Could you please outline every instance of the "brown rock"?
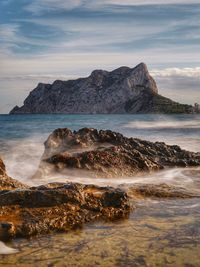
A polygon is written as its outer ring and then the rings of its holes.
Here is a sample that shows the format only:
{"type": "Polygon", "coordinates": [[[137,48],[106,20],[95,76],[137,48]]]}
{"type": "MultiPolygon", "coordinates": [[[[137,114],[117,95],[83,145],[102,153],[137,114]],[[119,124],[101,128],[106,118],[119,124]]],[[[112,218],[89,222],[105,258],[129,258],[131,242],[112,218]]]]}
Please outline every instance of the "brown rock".
{"type": "Polygon", "coordinates": [[[0,159],[0,175],[5,175],[5,171],[6,173],[5,169],[5,165],[1,158],[0,159]]]}
{"type": "Polygon", "coordinates": [[[0,192],[0,237],[2,238],[20,236],[26,237],[37,234],[48,233],[52,231],[65,231],[77,227],[81,227],[83,223],[99,218],[110,219],[122,218],[128,215],[130,210],[130,205],[128,195],[122,190],[109,187],[102,187],[68,183],[69,184],[55,183],[42,186],[21,190],[4,191],[0,192]]]}
{"type": "Polygon", "coordinates": [[[121,185],[120,189],[121,188],[126,191],[129,197],[134,199],[141,198],[187,198],[200,197],[200,193],[196,191],[184,188],[185,187],[179,187],[163,183],[161,184],[135,184],[127,186],[128,185],[121,185]]]}
{"type": "Polygon", "coordinates": [[[168,167],[175,167],[200,166],[200,153],[195,153],[183,150],[177,146],[170,146],[160,142],[155,142],[155,143],[134,138],[127,138],[118,133],[106,130],[100,130],[85,128],[73,132],[66,128],[64,129],[57,129],[51,134],[45,143],[45,149],[39,169],[35,176],[35,178],[43,176],[43,173],[48,176],[52,171],[66,174],[66,171],[70,171],[74,170],[82,175],[84,170],[88,176],[97,177],[114,177],[133,176],[139,172],[147,172],[159,170],[168,167]]]}
{"type": "Polygon", "coordinates": [[[10,177],[6,174],[6,171],[5,166],[1,158],[0,159],[0,190],[12,190],[18,188],[26,188],[26,185],[25,185],[14,179],[10,177]]]}

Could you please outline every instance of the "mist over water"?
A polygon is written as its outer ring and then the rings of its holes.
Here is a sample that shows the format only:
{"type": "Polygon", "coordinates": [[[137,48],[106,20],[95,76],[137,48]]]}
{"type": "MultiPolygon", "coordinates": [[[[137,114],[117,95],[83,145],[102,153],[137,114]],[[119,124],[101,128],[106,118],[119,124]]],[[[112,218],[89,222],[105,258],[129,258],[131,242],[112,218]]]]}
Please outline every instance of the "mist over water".
{"type": "Polygon", "coordinates": [[[179,145],[184,149],[194,151],[200,151],[200,115],[172,115],[168,116],[160,115],[0,115],[0,153],[6,165],[7,173],[12,177],[29,184],[54,181],[67,181],[65,180],[74,181],[85,183],[95,183],[101,185],[109,184],[114,185],[123,183],[142,182],[146,181],[151,182],[157,181],[161,182],[166,181],[171,182],[180,181],[182,184],[191,182],[190,174],[181,169],[173,169],[148,175],[144,175],[132,178],[122,179],[99,179],[89,178],[85,175],[72,176],[66,175],[62,176],[58,175],[53,175],[49,177],[45,177],[45,181],[33,181],[31,178],[37,169],[44,150],[44,142],[50,133],[57,128],[63,128],[67,127],[73,130],[77,130],[84,127],[91,127],[99,129],[110,129],[121,133],[129,137],[134,137],[146,140],[164,142],[168,144],[174,144],[179,145]]]}

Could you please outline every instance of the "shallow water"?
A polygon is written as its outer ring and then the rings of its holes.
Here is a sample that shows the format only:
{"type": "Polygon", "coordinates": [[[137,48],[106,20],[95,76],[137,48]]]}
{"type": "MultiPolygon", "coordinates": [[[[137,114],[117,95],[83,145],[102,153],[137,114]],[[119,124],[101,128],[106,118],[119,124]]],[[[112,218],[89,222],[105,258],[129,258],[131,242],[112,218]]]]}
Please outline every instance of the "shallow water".
{"type": "MultiPolygon", "coordinates": [[[[16,252],[8,248],[15,248],[20,252],[10,255],[0,255],[0,266],[124,266],[179,266],[192,267],[200,266],[200,199],[180,200],[153,200],[139,201],[128,219],[114,222],[96,222],[86,225],[81,229],[67,233],[57,234],[33,238],[29,240],[23,239],[18,239],[6,244],[0,243],[0,254],[16,252]]],[[[186,150],[200,151],[200,115],[192,115],[165,116],[157,115],[35,115],[20,115],[14,116],[0,115],[0,153],[6,163],[7,171],[9,175],[29,184],[68,180],[84,183],[91,183],[116,186],[120,184],[143,183],[167,183],[200,191],[200,168],[180,169],[171,169],[146,175],[140,175],[130,178],[116,179],[93,179],[86,177],[52,176],[40,181],[32,181],[31,177],[36,170],[43,152],[43,143],[51,132],[56,128],[68,127],[74,130],[84,127],[92,127],[100,129],[109,129],[120,132],[125,135],[153,141],[163,141],[169,144],[177,144],[186,150]]]]}
{"type": "Polygon", "coordinates": [[[170,200],[160,201],[144,201],[137,203],[136,210],[132,213],[128,219],[112,222],[100,222],[88,224],[83,228],[63,234],[55,234],[29,240],[21,239],[15,240],[7,244],[18,249],[19,253],[12,255],[8,255],[0,256],[0,267],[6,264],[10,266],[110,266],[132,266],[168,266],[172,267],[177,266],[200,266],[200,213],[199,204],[195,198],[191,200],[182,200],[174,201],[170,200]]]}

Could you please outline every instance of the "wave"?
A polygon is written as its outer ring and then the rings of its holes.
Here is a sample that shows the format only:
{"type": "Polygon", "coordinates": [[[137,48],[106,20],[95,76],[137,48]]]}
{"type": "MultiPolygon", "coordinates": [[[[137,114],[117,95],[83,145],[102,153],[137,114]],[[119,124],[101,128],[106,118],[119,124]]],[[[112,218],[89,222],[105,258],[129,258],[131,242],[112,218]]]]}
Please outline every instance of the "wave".
{"type": "Polygon", "coordinates": [[[175,186],[189,188],[194,189],[200,191],[200,183],[198,182],[200,177],[200,168],[172,168],[174,169],[169,169],[148,174],[143,174],[141,173],[135,176],[131,177],[106,178],[102,177],[103,178],[88,177],[84,172],[81,178],[79,174],[79,176],[63,174],[51,174],[47,176],[42,179],[34,182],[42,184],[49,182],[75,182],[85,184],[93,184],[101,186],[111,186],[115,187],[126,184],[126,185],[141,184],[160,184],[164,183],[175,186]]]}
{"type": "Polygon", "coordinates": [[[166,117],[161,117],[159,121],[132,121],[122,126],[127,128],[142,129],[196,129],[200,128],[200,121],[194,120],[183,121],[177,120],[171,120],[164,118],[166,117]]]}
{"type": "MultiPolygon", "coordinates": [[[[41,138],[41,136],[35,135],[25,139],[15,140],[11,140],[7,141],[6,146],[2,152],[3,159],[5,163],[8,175],[30,185],[52,182],[53,181],[70,181],[82,183],[90,183],[101,185],[111,185],[113,186],[125,183],[129,184],[134,183],[162,183],[164,182],[169,183],[173,183],[177,185],[188,184],[192,184],[194,175],[192,168],[183,169],[179,168],[168,169],[163,171],[157,172],[150,174],[139,174],[133,177],[121,178],[100,178],[102,179],[94,178],[88,178],[86,174],[83,172],[73,175],[71,173],[63,175],[55,174],[52,173],[50,176],[44,177],[44,179],[36,181],[31,179],[31,178],[35,173],[37,171],[40,160],[44,150],[44,146],[43,143],[47,136],[41,138]]],[[[183,138],[175,143],[174,137],[171,138],[174,140],[170,140],[170,143],[175,144],[180,144],[180,142],[189,146],[189,148],[194,147],[194,149],[198,147],[197,144],[198,140],[194,139],[194,145],[191,138],[187,141],[183,138]]]]}
{"type": "Polygon", "coordinates": [[[1,148],[1,155],[5,163],[6,167],[7,174],[12,177],[21,181],[22,182],[30,184],[31,182],[30,177],[35,173],[38,168],[39,162],[44,150],[44,146],[43,143],[46,137],[42,138],[39,136],[31,136],[30,138],[26,138],[17,140],[10,140],[5,143],[4,144],[3,151],[1,148]]]}

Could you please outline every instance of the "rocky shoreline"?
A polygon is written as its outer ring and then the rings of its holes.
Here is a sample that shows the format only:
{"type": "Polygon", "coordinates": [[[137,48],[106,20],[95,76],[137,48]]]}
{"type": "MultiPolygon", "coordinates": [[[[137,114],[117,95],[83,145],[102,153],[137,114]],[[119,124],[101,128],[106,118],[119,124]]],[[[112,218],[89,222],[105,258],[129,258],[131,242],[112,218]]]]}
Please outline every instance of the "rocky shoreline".
{"type": "MultiPolygon", "coordinates": [[[[135,209],[135,201],[148,198],[185,198],[200,197],[199,193],[189,189],[168,185],[164,183],[160,184],[140,184],[120,185],[116,188],[107,186],[103,187],[95,185],[88,185],[68,182],[62,183],[57,182],[33,187],[24,184],[8,176],[2,158],[0,160],[0,239],[20,237],[28,237],[39,234],[45,234],[53,232],[67,231],[78,227],[82,227],[85,223],[99,219],[108,220],[114,220],[128,217],[130,212],[135,209]]],[[[41,176],[47,165],[50,165],[49,170],[59,173],[71,169],[82,171],[88,171],[88,175],[112,177],[127,175],[133,176],[140,171],[147,172],[156,171],[167,167],[175,167],[200,166],[200,154],[182,150],[177,146],[169,146],[163,143],[153,143],[132,138],[127,138],[118,133],[107,131],[85,128],[73,133],[68,129],[58,129],[53,132],[45,143],[45,149],[38,172],[34,176],[35,179],[41,176]]]]}
{"type": "Polygon", "coordinates": [[[83,173],[88,176],[93,177],[104,177],[108,178],[113,177],[131,177],[138,173],[151,172],[173,167],[179,167],[200,166],[200,153],[190,152],[182,149],[176,145],[167,145],[162,142],[155,142],[155,143],[135,138],[128,138],[119,133],[113,132],[109,130],[100,130],[89,128],[85,128],[73,132],[67,128],[57,129],[50,135],[45,143],[45,150],[38,170],[34,177],[35,178],[47,176],[53,172],[57,174],[61,173],[73,175],[73,173],[82,175],[83,173]]]}

